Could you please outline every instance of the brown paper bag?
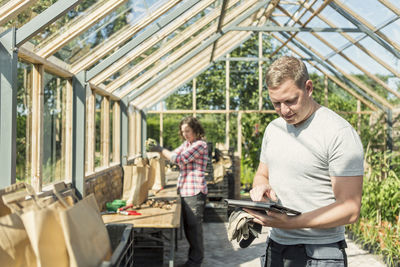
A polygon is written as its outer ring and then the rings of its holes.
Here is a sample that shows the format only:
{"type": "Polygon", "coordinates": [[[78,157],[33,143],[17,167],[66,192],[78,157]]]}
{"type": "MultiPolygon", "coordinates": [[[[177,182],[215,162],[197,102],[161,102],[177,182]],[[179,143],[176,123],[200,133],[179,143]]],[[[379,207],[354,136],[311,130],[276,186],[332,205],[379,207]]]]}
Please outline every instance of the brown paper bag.
{"type": "Polygon", "coordinates": [[[124,176],[123,195],[122,199],[126,200],[128,204],[139,205],[145,201],[148,196],[148,192],[147,179],[149,170],[149,166],[144,159],[140,158],[135,161],[135,165],[130,165],[124,166],[124,176]]]}
{"type": "Polygon", "coordinates": [[[65,239],[62,230],[59,214],[62,211],[66,208],[58,202],[54,202],[48,206],[38,206],[22,214],[21,217],[37,260],[37,265],[45,267],[48,266],[69,266],[69,258],[65,239]]]}
{"type": "Polygon", "coordinates": [[[33,250],[31,245],[23,223],[19,215],[13,213],[5,216],[0,217],[0,260],[1,266],[18,267],[36,267],[36,257],[33,250]]]}
{"type": "Polygon", "coordinates": [[[149,191],[151,189],[157,191],[163,189],[165,186],[165,160],[162,158],[151,158],[150,161],[150,167],[148,179],[148,187],[149,191]]]}
{"type": "Polygon", "coordinates": [[[26,209],[33,204],[33,200],[26,200],[25,197],[29,195],[26,189],[26,183],[17,183],[19,184],[14,184],[0,190],[0,250],[0,262],[2,266],[36,266],[36,257],[32,248],[31,244],[20,216],[23,212],[24,207],[26,209]]]}
{"type": "Polygon", "coordinates": [[[220,162],[213,163],[213,173],[214,179],[213,177],[213,182],[216,183],[222,182],[226,174],[226,170],[222,161],[218,161],[220,162]]]}
{"type": "Polygon", "coordinates": [[[99,266],[102,261],[108,259],[111,255],[111,246],[107,230],[102,220],[96,200],[93,193],[74,205],[60,212],[60,217],[62,228],[66,242],[71,267],[81,266],[90,267],[99,266]]]}

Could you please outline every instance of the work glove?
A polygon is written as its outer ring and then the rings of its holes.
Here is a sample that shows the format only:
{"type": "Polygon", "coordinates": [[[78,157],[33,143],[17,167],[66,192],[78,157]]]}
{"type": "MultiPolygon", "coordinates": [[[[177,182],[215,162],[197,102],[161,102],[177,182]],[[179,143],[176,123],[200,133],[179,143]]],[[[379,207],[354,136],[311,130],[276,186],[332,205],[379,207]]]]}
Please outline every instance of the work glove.
{"type": "Polygon", "coordinates": [[[239,208],[232,212],[229,218],[228,229],[228,239],[231,241],[235,239],[238,243],[240,240],[240,247],[244,248],[250,245],[251,242],[257,237],[259,233],[261,233],[262,226],[258,224],[253,222],[254,217],[241,209],[239,208]]]}
{"type": "Polygon", "coordinates": [[[163,148],[163,147],[160,146],[156,140],[150,138],[145,141],[146,151],[151,152],[161,152],[163,148]]]}

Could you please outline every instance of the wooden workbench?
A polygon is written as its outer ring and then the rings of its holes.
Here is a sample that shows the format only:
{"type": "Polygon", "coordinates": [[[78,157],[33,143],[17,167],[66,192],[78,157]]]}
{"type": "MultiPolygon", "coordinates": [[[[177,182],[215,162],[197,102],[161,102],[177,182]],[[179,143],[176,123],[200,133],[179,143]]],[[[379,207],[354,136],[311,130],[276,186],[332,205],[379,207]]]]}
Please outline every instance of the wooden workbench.
{"type": "Polygon", "coordinates": [[[131,215],[109,214],[101,215],[104,223],[116,223],[127,224],[125,223],[133,224],[133,228],[138,229],[155,229],[169,231],[169,236],[168,240],[160,240],[165,245],[170,245],[169,266],[173,267],[174,263],[174,254],[177,242],[176,237],[176,233],[180,226],[181,208],[180,198],[177,192],[176,187],[178,172],[170,172],[166,174],[167,183],[164,189],[161,190],[154,195],[149,197],[149,199],[160,200],[174,200],[177,202],[171,205],[171,209],[167,210],[166,209],[149,207],[146,205],[142,205],[142,208],[135,210],[142,215],[131,215]]]}

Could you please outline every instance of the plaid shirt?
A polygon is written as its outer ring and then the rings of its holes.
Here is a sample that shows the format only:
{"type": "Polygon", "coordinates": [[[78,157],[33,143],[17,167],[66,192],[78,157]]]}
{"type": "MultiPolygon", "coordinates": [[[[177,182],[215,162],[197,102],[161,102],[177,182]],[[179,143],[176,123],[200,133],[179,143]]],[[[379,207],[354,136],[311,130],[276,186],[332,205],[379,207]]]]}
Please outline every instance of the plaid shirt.
{"type": "Polygon", "coordinates": [[[207,143],[202,140],[197,140],[190,144],[187,140],[179,147],[173,151],[173,155],[171,160],[179,165],[180,169],[180,174],[178,180],[178,187],[180,195],[184,197],[187,196],[195,196],[201,192],[205,194],[209,193],[208,192],[207,185],[205,178],[205,174],[208,158],[208,154],[207,143]]]}

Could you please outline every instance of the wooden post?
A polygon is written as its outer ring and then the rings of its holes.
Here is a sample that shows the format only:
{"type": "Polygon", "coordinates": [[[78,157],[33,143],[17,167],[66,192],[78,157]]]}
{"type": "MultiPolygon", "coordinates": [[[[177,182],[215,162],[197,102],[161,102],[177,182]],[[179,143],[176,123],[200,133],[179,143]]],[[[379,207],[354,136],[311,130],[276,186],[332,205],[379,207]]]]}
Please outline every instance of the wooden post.
{"type": "Polygon", "coordinates": [[[160,111],[161,109],[160,116],[160,126],[159,126],[160,128],[159,131],[160,129],[159,142],[162,147],[164,145],[163,140],[163,111],[162,113],[163,109],[163,105],[161,101],[159,104],[160,104],[160,111]]]}
{"type": "Polygon", "coordinates": [[[229,57],[230,59],[230,55],[229,52],[226,56],[227,60],[226,61],[226,75],[225,79],[226,83],[226,91],[225,89],[226,95],[226,115],[225,138],[225,148],[229,150],[230,142],[229,132],[230,128],[230,112],[229,114],[230,106],[230,64],[229,57]]]}
{"type": "Polygon", "coordinates": [[[135,156],[142,153],[141,145],[142,131],[141,114],[139,110],[136,110],[135,113],[136,121],[135,119],[136,131],[135,139],[136,143],[135,148],[136,153],[135,156]]]}
{"type": "Polygon", "coordinates": [[[44,90],[44,65],[34,65],[32,71],[32,86],[32,96],[33,94],[32,103],[32,166],[31,176],[32,178],[31,183],[37,193],[42,190],[42,166],[43,144],[43,112],[44,90]]]}
{"type": "Polygon", "coordinates": [[[258,109],[261,110],[262,110],[262,97],[263,79],[263,72],[262,74],[263,61],[261,60],[263,56],[263,51],[262,32],[259,32],[259,47],[258,52],[259,62],[258,60],[259,74],[258,84],[259,94],[259,102],[258,109]]]}
{"type": "Polygon", "coordinates": [[[72,116],[73,118],[72,111],[72,97],[73,93],[72,80],[68,78],[66,85],[65,92],[66,90],[65,121],[65,134],[63,143],[65,144],[65,178],[66,182],[72,182],[72,116]]]}
{"type": "MultiPolygon", "coordinates": [[[[26,153],[25,158],[26,156],[25,163],[26,161],[25,169],[25,173],[24,178],[26,179],[31,176],[32,166],[32,131],[31,133],[32,127],[32,100],[33,88],[32,81],[33,77],[32,76],[32,72],[31,72],[29,77],[26,77],[26,82],[25,87],[27,91],[25,93],[25,106],[28,111],[27,115],[26,116],[26,131],[25,136],[26,140],[25,141],[26,145],[25,149],[26,153]]],[[[24,76],[27,76],[28,74],[25,69],[24,76]]]]}
{"type": "Polygon", "coordinates": [[[328,103],[329,105],[328,100],[328,78],[325,74],[324,79],[324,103],[325,107],[328,107],[328,103]]]}
{"type": "Polygon", "coordinates": [[[136,133],[135,114],[133,109],[131,105],[129,103],[128,105],[128,141],[129,145],[128,154],[128,158],[129,158],[133,157],[136,153],[135,148],[136,133]]]}
{"type": "Polygon", "coordinates": [[[196,98],[197,83],[197,79],[195,78],[193,79],[192,94],[192,103],[193,117],[196,117],[196,108],[197,104],[196,100],[197,96],[196,98]]]}
{"type": "Polygon", "coordinates": [[[101,167],[105,167],[109,166],[110,150],[110,144],[109,140],[110,140],[109,134],[110,130],[110,101],[109,97],[104,96],[103,99],[101,107],[101,150],[102,162],[101,167]]]}
{"type": "Polygon", "coordinates": [[[361,101],[359,100],[357,100],[357,116],[358,114],[357,121],[357,131],[360,136],[361,132],[361,101]]]}
{"type": "Polygon", "coordinates": [[[120,156],[121,155],[120,150],[121,138],[120,140],[121,134],[121,111],[120,106],[121,102],[114,102],[113,109],[113,133],[112,138],[113,140],[112,145],[113,143],[112,154],[113,154],[112,161],[113,162],[117,163],[121,161],[120,156]]]}
{"type": "Polygon", "coordinates": [[[237,125],[238,132],[237,135],[237,149],[239,157],[241,158],[242,152],[242,126],[241,122],[242,118],[242,111],[240,111],[238,112],[237,125]]]}
{"type": "Polygon", "coordinates": [[[95,131],[96,127],[95,122],[95,116],[96,112],[95,108],[96,102],[96,98],[95,94],[93,90],[90,90],[90,92],[86,99],[87,111],[87,126],[86,145],[87,149],[86,158],[87,163],[86,166],[86,172],[89,173],[93,173],[95,169],[95,151],[96,153],[95,145],[95,131]]]}

